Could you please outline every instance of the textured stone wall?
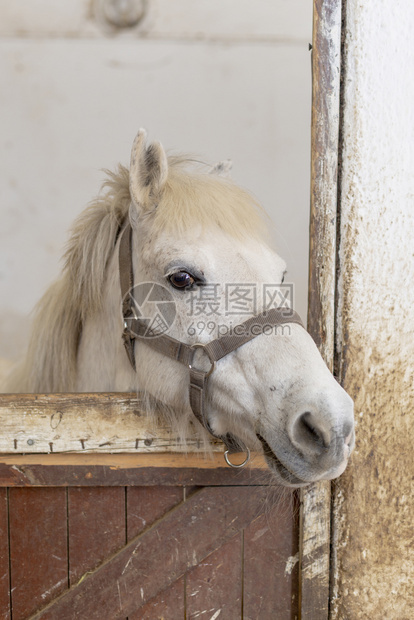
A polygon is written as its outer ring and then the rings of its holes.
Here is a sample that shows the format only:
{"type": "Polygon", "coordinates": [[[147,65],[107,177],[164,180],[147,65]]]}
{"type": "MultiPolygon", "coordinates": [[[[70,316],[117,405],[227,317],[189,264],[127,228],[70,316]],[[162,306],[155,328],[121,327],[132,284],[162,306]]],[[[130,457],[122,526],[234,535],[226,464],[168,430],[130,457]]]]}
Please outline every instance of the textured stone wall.
{"type": "Polygon", "coordinates": [[[341,225],[338,331],[340,372],[343,385],[356,400],[357,444],[351,466],[337,484],[334,493],[335,510],[334,525],[335,546],[334,583],[331,618],[346,620],[383,619],[406,620],[414,618],[414,388],[414,112],[414,5],[411,0],[369,0],[365,2],[346,0],[342,174],[340,181],[341,225]]]}

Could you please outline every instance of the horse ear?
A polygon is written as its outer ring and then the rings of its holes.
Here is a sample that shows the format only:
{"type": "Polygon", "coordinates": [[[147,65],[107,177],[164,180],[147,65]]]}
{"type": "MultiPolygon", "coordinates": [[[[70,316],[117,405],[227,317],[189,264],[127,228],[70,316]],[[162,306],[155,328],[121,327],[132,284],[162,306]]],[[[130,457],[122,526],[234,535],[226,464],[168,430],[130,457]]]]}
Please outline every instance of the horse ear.
{"type": "Polygon", "coordinates": [[[140,210],[147,210],[155,207],[168,175],[168,164],[165,152],[161,144],[157,142],[150,143],[147,147],[146,142],[147,135],[145,129],[140,129],[134,141],[131,154],[129,184],[131,197],[136,207],[140,210]]]}
{"type": "Polygon", "coordinates": [[[210,169],[209,174],[214,174],[219,176],[228,177],[230,176],[230,172],[232,168],[233,164],[232,160],[228,159],[228,160],[218,162],[218,163],[210,169]]]}

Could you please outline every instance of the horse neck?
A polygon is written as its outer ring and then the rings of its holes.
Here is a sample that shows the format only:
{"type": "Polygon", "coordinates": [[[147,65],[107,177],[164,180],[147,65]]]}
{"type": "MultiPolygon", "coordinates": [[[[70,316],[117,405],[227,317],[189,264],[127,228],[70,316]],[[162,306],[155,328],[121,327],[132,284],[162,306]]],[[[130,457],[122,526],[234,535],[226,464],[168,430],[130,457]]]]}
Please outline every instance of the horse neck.
{"type": "Polygon", "coordinates": [[[123,327],[121,313],[121,297],[118,268],[118,253],[117,248],[108,265],[102,308],[93,315],[88,317],[84,323],[77,356],[76,391],[117,391],[124,392],[137,390],[136,375],[129,363],[121,338],[123,327]]]}

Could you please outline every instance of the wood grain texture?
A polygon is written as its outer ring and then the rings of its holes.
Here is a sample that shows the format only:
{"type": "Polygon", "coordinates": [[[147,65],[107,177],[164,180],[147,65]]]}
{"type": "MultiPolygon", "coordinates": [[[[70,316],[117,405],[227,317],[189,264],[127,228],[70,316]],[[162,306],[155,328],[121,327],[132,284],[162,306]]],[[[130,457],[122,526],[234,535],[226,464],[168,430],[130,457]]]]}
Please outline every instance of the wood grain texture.
{"type": "Polygon", "coordinates": [[[162,591],[157,595],[146,603],[136,612],[130,612],[128,616],[128,620],[186,620],[185,609],[185,577],[181,577],[169,587],[162,591]]]}
{"type": "Polygon", "coordinates": [[[259,619],[276,618],[280,620],[289,620],[298,616],[298,553],[299,549],[298,540],[298,530],[295,514],[298,508],[294,495],[289,495],[275,503],[270,499],[267,509],[246,528],[244,536],[244,617],[254,620],[259,619]]]}
{"type": "Polygon", "coordinates": [[[226,465],[222,454],[216,454],[211,458],[200,455],[169,454],[107,455],[49,454],[51,455],[0,456],[0,486],[12,487],[21,486],[144,486],[158,485],[179,486],[195,485],[199,486],[212,485],[260,485],[272,484],[272,480],[263,458],[259,455],[252,459],[251,463],[242,470],[235,470],[226,465]]]}
{"type": "MultiPolygon", "coordinates": [[[[312,55],[312,123],[310,251],[308,328],[329,368],[333,370],[335,339],[336,250],[337,238],[338,159],[339,139],[341,52],[341,0],[314,0],[313,46],[312,55]]],[[[329,611],[329,586],[331,493],[329,482],[323,482],[303,490],[301,496],[301,619],[306,620],[327,620],[329,611]]]]}
{"type": "Polygon", "coordinates": [[[54,620],[61,618],[68,620],[83,617],[92,620],[124,618],[137,610],[182,576],[189,569],[197,565],[218,548],[225,544],[244,528],[262,511],[268,492],[266,488],[229,487],[225,488],[205,488],[193,494],[188,501],[184,502],[171,511],[158,524],[157,528],[151,528],[133,540],[121,551],[99,569],[34,617],[33,620],[54,620]]]}
{"type": "Polygon", "coordinates": [[[222,617],[228,620],[239,620],[242,616],[243,584],[243,532],[241,532],[203,560],[187,574],[186,587],[186,616],[188,620],[195,620],[199,618],[222,617]]]}
{"type": "Polygon", "coordinates": [[[54,489],[11,489],[9,497],[11,590],[13,620],[24,620],[68,588],[67,527],[66,489],[54,489]]]}
{"type": "Polygon", "coordinates": [[[312,120],[311,187],[310,243],[309,297],[308,328],[328,366],[332,369],[334,352],[335,295],[338,174],[339,116],[340,92],[341,24],[341,0],[314,0],[314,20],[312,62],[312,120]]]}
{"type": "Polygon", "coordinates": [[[0,489],[0,616],[1,620],[10,620],[10,595],[9,591],[10,587],[9,566],[9,551],[8,528],[8,494],[7,489],[0,489]]]}
{"type": "Polygon", "coordinates": [[[308,620],[320,620],[328,618],[329,610],[330,576],[330,526],[331,504],[331,491],[329,483],[312,485],[302,492],[302,517],[301,540],[301,601],[302,617],[308,620]]]}
{"type": "MultiPolygon", "coordinates": [[[[67,493],[67,511],[63,501],[66,489],[12,489],[12,556],[14,551],[12,586],[15,612],[18,618],[52,618],[56,620],[75,618],[109,618],[161,620],[195,620],[205,613],[212,617],[217,613],[227,619],[276,617],[281,619],[295,617],[297,613],[296,600],[292,599],[291,615],[287,615],[292,593],[297,592],[297,525],[295,495],[263,487],[182,488],[178,487],[135,487],[129,488],[68,488],[67,493]],[[54,583],[54,570],[58,559],[63,559],[66,588],[54,583]],[[53,514],[57,521],[57,530],[44,505],[54,496],[60,500],[53,514]],[[114,595],[128,606],[117,612],[111,607],[114,595]],[[30,561],[40,540],[42,544],[35,561],[30,561]],[[62,539],[69,552],[67,558],[62,557],[62,539]],[[35,533],[32,547],[26,539],[33,529],[35,533]],[[61,523],[67,515],[67,538],[61,523]],[[35,612],[44,605],[43,600],[51,602],[41,612],[35,612]],[[15,540],[22,545],[17,551],[15,540]],[[51,564],[53,571],[44,570],[51,564]]],[[[7,619],[7,602],[0,612],[7,619]]]]}
{"type": "MultiPolygon", "coordinates": [[[[142,410],[139,399],[136,394],[109,393],[71,394],[8,394],[0,395],[0,423],[3,431],[0,437],[0,453],[21,454],[73,452],[88,453],[141,453],[203,451],[198,438],[190,439],[185,446],[164,423],[155,425],[142,410]]],[[[223,451],[223,444],[212,438],[212,451],[223,451]]]]}
{"type": "Polygon", "coordinates": [[[172,487],[152,486],[150,487],[133,487],[127,488],[127,541],[131,540],[140,534],[175,506],[184,500],[184,489],[181,487],[172,487]]]}
{"type": "Polygon", "coordinates": [[[125,507],[125,487],[120,487],[110,488],[69,488],[68,493],[69,570],[69,579],[70,585],[74,585],[87,573],[92,571],[108,557],[122,548],[126,540],[125,507]]]}

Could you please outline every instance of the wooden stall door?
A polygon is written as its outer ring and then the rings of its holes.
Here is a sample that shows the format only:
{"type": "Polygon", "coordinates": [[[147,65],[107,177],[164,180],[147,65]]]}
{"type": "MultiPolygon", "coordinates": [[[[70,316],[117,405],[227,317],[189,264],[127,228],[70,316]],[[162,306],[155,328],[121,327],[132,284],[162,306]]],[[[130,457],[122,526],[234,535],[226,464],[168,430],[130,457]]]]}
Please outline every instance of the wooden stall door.
{"type": "Polygon", "coordinates": [[[5,620],[95,620],[190,620],[202,619],[249,620],[292,620],[297,617],[298,563],[298,507],[295,493],[266,486],[241,484],[235,472],[236,485],[192,486],[187,485],[19,487],[0,488],[0,617],[5,620]]]}

